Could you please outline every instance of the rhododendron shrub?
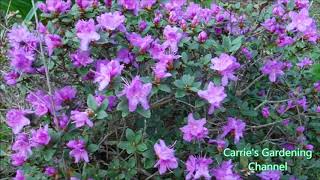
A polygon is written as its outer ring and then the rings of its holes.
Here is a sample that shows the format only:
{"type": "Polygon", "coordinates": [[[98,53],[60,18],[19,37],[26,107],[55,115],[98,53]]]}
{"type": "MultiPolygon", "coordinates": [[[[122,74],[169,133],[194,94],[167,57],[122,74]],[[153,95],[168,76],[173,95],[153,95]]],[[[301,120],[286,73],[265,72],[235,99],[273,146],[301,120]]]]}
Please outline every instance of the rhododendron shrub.
{"type": "Polygon", "coordinates": [[[25,21],[1,23],[1,46],[1,57],[4,61],[0,90],[1,146],[0,152],[1,160],[0,176],[18,179],[171,179],[215,179],[219,180],[262,179],[319,179],[320,160],[317,153],[320,149],[320,33],[316,17],[312,12],[314,1],[302,0],[289,0],[242,2],[169,0],[165,1],[147,0],[75,0],[47,0],[42,2],[33,2],[33,7],[25,21]],[[310,160],[305,157],[226,156],[223,151],[227,148],[234,150],[261,150],[267,148],[271,150],[307,150],[315,152],[310,160]],[[248,169],[249,162],[264,164],[287,164],[287,171],[248,169]]]}

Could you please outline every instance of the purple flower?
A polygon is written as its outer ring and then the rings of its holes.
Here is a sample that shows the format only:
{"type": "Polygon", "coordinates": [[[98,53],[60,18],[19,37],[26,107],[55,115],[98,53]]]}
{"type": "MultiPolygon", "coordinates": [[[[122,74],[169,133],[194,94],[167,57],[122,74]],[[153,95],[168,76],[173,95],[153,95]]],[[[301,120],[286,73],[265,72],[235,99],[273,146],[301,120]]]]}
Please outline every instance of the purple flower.
{"type": "Polygon", "coordinates": [[[266,170],[268,171],[264,171],[256,175],[262,179],[260,180],[280,180],[281,176],[282,176],[282,172],[277,170],[266,170]]]}
{"type": "Polygon", "coordinates": [[[117,56],[116,60],[120,61],[118,62],[123,62],[125,64],[129,64],[133,62],[134,62],[134,58],[135,58],[133,54],[127,49],[125,48],[120,49],[117,53],[117,56]]]}
{"type": "Polygon", "coordinates": [[[82,9],[84,10],[93,6],[95,2],[95,0],[76,0],[76,4],[82,9]]]}
{"type": "Polygon", "coordinates": [[[21,49],[25,51],[31,51],[31,52],[35,50],[38,44],[39,39],[24,26],[15,26],[9,31],[8,36],[9,42],[11,47],[15,49],[21,49]]]}
{"type": "Polygon", "coordinates": [[[309,7],[309,0],[295,0],[295,6],[300,9],[307,8],[309,7]]]}
{"type": "Polygon", "coordinates": [[[284,68],[284,64],[281,62],[274,60],[268,60],[265,64],[260,70],[261,70],[263,74],[268,75],[269,75],[269,79],[271,82],[275,82],[278,75],[279,76],[280,76],[284,74],[284,72],[282,71],[284,68]]]}
{"type": "Polygon", "coordinates": [[[168,170],[174,169],[178,167],[178,161],[176,157],[174,155],[174,149],[171,147],[167,147],[164,141],[160,139],[159,142],[154,145],[154,150],[158,158],[158,160],[154,167],[158,167],[159,171],[160,176],[161,175],[163,174],[168,170]]]}
{"type": "Polygon", "coordinates": [[[303,98],[297,100],[296,103],[298,106],[302,107],[305,112],[307,109],[307,100],[305,96],[301,97],[303,98]]]}
{"type": "Polygon", "coordinates": [[[22,49],[13,49],[9,52],[9,56],[11,60],[10,64],[13,69],[19,72],[20,71],[26,73],[30,73],[34,71],[33,67],[32,66],[34,59],[34,53],[33,55],[30,51],[26,51],[22,49]]]}
{"type": "Polygon", "coordinates": [[[57,170],[53,167],[49,166],[45,168],[45,173],[44,171],[45,175],[50,176],[55,176],[53,175],[57,174],[57,170]]]}
{"type": "Polygon", "coordinates": [[[38,7],[42,12],[47,13],[53,13],[58,14],[67,12],[71,7],[72,2],[70,1],[72,0],[63,1],[65,0],[46,0],[46,2],[44,3],[42,2],[38,3],[38,7]]]}
{"type": "Polygon", "coordinates": [[[60,128],[62,129],[66,128],[69,122],[69,120],[68,116],[67,116],[64,114],[58,118],[58,123],[60,128]]]}
{"type": "Polygon", "coordinates": [[[95,77],[94,82],[98,82],[99,83],[99,87],[98,90],[101,91],[106,88],[109,84],[112,78],[121,74],[121,72],[124,66],[122,65],[120,65],[119,61],[113,60],[107,63],[100,63],[100,65],[97,72],[95,72],[95,77]]]}
{"type": "Polygon", "coordinates": [[[203,126],[206,124],[206,119],[204,118],[197,120],[195,120],[192,113],[191,112],[188,116],[188,124],[181,128],[180,129],[183,133],[183,139],[186,141],[190,142],[193,140],[203,140],[208,134],[208,129],[203,126]]]}
{"type": "Polygon", "coordinates": [[[21,170],[17,170],[16,172],[16,176],[12,179],[15,180],[26,180],[26,178],[23,171],[21,170]]]}
{"type": "Polygon", "coordinates": [[[170,11],[174,9],[181,9],[186,2],[186,0],[169,0],[166,4],[165,2],[165,6],[166,10],[170,11]]]}
{"type": "Polygon", "coordinates": [[[128,10],[133,10],[137,12],[139,8],[139,1],[135,0],[120,0],[118,1],[119,5],[120,5],[124,8],[128,10]]]}
{"type": "Polygon", "coordinates": [[[316,111],[318,113],[320,113],[320,106],[317,106],[316,111]]]}
{"type": "Polygon", "coordinates": [[[261,25],[270,32],[275,32],[276,29],[278,25],[275,18],[273,16],[272,18],[265,20],[261,25]]]}
{"type": "Polygon", "coordinates": [[[187,174],[185,179],[187,180],[192,179],[199,179],[202,177],[206,179],[210,179],[211,177],[211,176],[209,172],[209,168],[208,166],[213,162],[211,158],[207,158],[203,157],[196,158],[196,157],[192,155],[191,154],[186,162],[186,167],[188,174],[187,174]]]}
{"type": "Polygon", "coordinates": [[[120,25],[124,23],[125,19],[125,18],[120,12],[116,11],[117,12],[109,13],[105,13],[97,17],[97,21],[100,27],[104,28],[104,29],[113,31],[113,30],[117,29],[120,25]]]}
{"type": "Polygon", "coordinates": [[[284,119],[282,122],[282,123],[284,126],[288,126],[290,122],[290,120],[288,119],[284,119]]]}
{"type": "Polygon", "coordinates": [[[234,71],[240,67],[240,64],[237,62],[235,57],[231,56],[227,55],[229,54],[222,53],[219,57],[216,57],[211,60],[212,65],[210,67],[211,69],[216,70],[223,76],[222,79],[222,85],[225,86],[228,84],[228,79],[236,81],[238,79],[233,75],[234,71]]]}
{"type": "Polygon", "coordinates": [[[47,47],[48,51],[48,55],[51,56],[53,52],[54,49],[62,45],[62,41],[60,36],[55,34],[49,34],[45,36],[45,43],[47,47]]]}
{"type": "Polygon", "coordinates": [[[144,31],[148,25],[146,21],[140,21],[138,25],[139,29],[140,32],[144,31]]]}
{"type": "Polygon", "coordinates": [[[235,144],[239,142],[240,138],[243,137],[243,132],[244,134],[246,124],[241,119],[231,118],[233,117],[228,117],[228,121],[226,125],[222,127],[223,133],[221,134],[221,138],[224,138],[226,135],[230,133],[234,134],[234,142],[235,144]]]}
{"type": "Polygon", "coordinates": [[[303,38],[308,40],[309,42],[316,43],[319,38],[319,33],[317,31],[317,26],[315,22],[313,20],[313,22],[310,27],[307,28],[303,33],[303,38]]]}
{"type": "Polygon", "coordinates": [[[295,150],[296,148],[294,144],[290,143],[285,143],[281,145],[283,149],[284,148],[288,150],[295,150]]]}
{"type": "Polygon", "coordinates": [[[224,91],[224,87],[222,86],[216,86],[211,82],[209,82],[209,84],[207,88],[207,90],[202,90],[198,91],[198,95],[202,98],[207,100],[210,104],[212,106],[210,106],[208,114],[212,114],[216,108],[219,108],[222,102],[227,96],[227,95],[224,91]]]}
{"type": "Polygon", "coordinates": [[[272,13],[277,16],[281,16],[280,17],[284,15],[285,14],[285,10],[283,6],[284,5],[278,4],[276,4],[273,8],[272,13]]]}
{"type": "Polygon", "coordinates": [[[177,52],[178,48],[178,44],[180,41],[182,37],[182,33],[181,33],[179,28],[175,27],[170,27],[172,26],[167,25],[164,29],[163,33],[166,40],[163,44],[164,47],[170,47],[172,53],[173,51],[173,53],[177,52]]]}
{"type": "Polygon", "coordinates": [[[282,104],[283,105],[278,106],[278,108],[276,109],[279,114],[282,115],[287,111],[286,105],[282,104]]]}
{"type": "Polygon", "coordinates": [[[3,77],[6,82],[7,85],[15,85],[17,82],[17,80],[20,76],[20,74],[16,72],[12,71],[10,72],[9,72],[3,75],[5,76],[3,77]]]}
{"type": "Polygon", "coordinates": [[[27,159],[27,155],[22,153],[18,153],[20,152],[13,154],[11,154],[11,164],[15,166],[21,166],[25,163],[27,159]]]}
{"type": "Polygon", "coordinates": [[[204,31],[203,31],[199,33],[198,37],[198,41],[202,43],[206,41],[208,38],[208,36],[206,32],[204,31]]]}
{"type": "Polygon", "coordinates": [[[112,0],[104,0],[104,2],[107,7],[111,7],[112,5],[112,0]]]}
{"type": "Polygon", "coordinates": [[[56,91],[55,90],[54,98],[56,102],[57,100],[58,104],[61,104],[66,101],[71,101],[74,97],[75,99],[77,91],[74,87],[70,86],[66,86],[62,88],[56,91]]]}
{"type": "Polygon", "coordinates": [[[233,165],[231,160],[227,161],[223,161],[220,165],[220,166],[211,170],[212,175],[217,179],[215,180],[241,180],[241,178],[238,174],[233,172],[233,165]]]}
{"type": "Polygon", "coordinates": [[[303,59],[298,62],[300,63],[297,63],[297,66],[302,69],[302,68],[310,66],[313,64],[313,61],[309,58],[306,57],[304,58],[303,59]]]}
{"type": "Polygon", "coordinates": [[[16,139],[12,146],[12,150],[19,153],[20,154],[25,154],[23,155],[28,156],[32,154],[31,145],[27,134],[23,133],[19,133],[21,134],[18,134],[16,139]]]}
{"type": "Polygon", "coordinates": [[[320,92],[320,81],[316,81],[318,82],[314,83],[314,87],[317,92],[320,92]]]}
{"type": "Polygon", "coordinates": [[[298,126],[296,129],[296,131],[298,134],[302,134],[304,132],[305,128],[304,126],[298,126]]]}
{"type": "MultiPolygon", "coordinates": [[[[52,113],[53,109],[51,102],[51,100],[50,95],[49,95],[44,92],[40,90],[35,91],[37,92],[30,92],[27,97],[26,100],[28,102],[32,105],[35,110],[35,114],[39,116],[42,116],[48,113],[48,112],[52,113]]],[[[55,110],[57,110],[61,107],[58,106],[59,104],[55,102],[53,102],[55,106],[55,110]]]]}
{"type": "Polygon", "coordinates": [[[248,48],[244,47],[240,49],[242,50],[241,51],[248,60],[251,60],[253,58],[252,54],[248,48]]]}
{"type": "Polygon", "coordinates": [[[292,44],[296,41],[294,39],[289,36],[285,35],[279,35],[276,41],[276,42],[279,47],[284,47],[292,44]]]}
{"type": "Polygon", "coordinates": [[[87,65],[92,63],[93,61],[93,60],[90,56],[90,52],[88,51],[83,51],[79,50],[74,53],[70,55],[72,61],[74,66],[77,67],[86,67],[87,65]]]}
{"type": "Polygon", "coordinates": [[[307,144],[307,146],[306,144],[304,148],[307,150],[313,151],[314,147],[312,144],[307,144]]]}
{"type": "Polygon", "coordinates": [[[48,131],[48,125],[45,125],[44,128],[39,128],[39,129],[35,131],[34,130],[30,131],[32,132],[32,139],[31,137],[32,146],[37,147],[44,145],[46,145],[50,142],[51,138],[48,131]]]}
{"type": "Polygon", "coordinates": [[[75,158],[75,163],[77,163],[82,160],[86,161],[84,162],[89,162],[89,159],[88,154],[85,148],[85,142],[82,140],[72,140],[68,142],[67,145],[68,148],[72,149],[69,154],[70,156],[75,158]]]}
{"type": "Polygon", "coordinates": [[[24,116],[28,113],[28,111],[15,109],[12,109],[8,111],[6,115],[6,123],[12,130],[14,134],[18,134],[23,128],[25,126],[30,124],[30,120],[24,116]]]}
{"type": "Polygon", "coordinates": [[[140,3],[140,7],[142,8],[151,9],[152,7],[156,2],[156,0],[141,0],[140,3]]]}
{"type": "Polygon", "coordinates": [[[219,139],[213,140],[215,139],[210,139],[209,142],[210,144],[215,143],[217,146],[218,151],[221,152],[225,147],[226,149],[226,141],[224,140],[219,139]]]}
{"type": "Polygon", "coordinates": [[[118,95],[121,96],[126,95],[129,105],[129,110],[130,112],[134,112],[136,109],[138,104],[141,103],[142,107],[146,110],[149,109],[148,96],[150,93],[152,88],[152,84],[150,83],[143,84],[141,81],[139,76],[136,76],[132,81],[130,84],[126,84],[124,89],[121,94],[118,95]]]}
{"type": "Polygon", "coordinates": [[[132,33],[127,36],[127,37],[130,42],[130,44],[134,46],[139,48],[140,50],[140,52],[144,52],[149,48],[151,43],[153,40],[151,36],[149,35],[143,38],[138,34],[136,33],[132,33]]]}
{"type": "Polygon", "coordinates": [[[89,120],[88,113],[86,112],[81,112],[76,110],[72,110],[74,111],[71,111],[71,115],[70,119],[74,121],[72,122],[76,124],[76,128],[79,128],[85,125],[88,125],[89,127],[93,127],[93,122],[89,120]]]}
{"type": "Polygon", "coordinates": [[[80,40],[80,49],[84,51],[88,50],[88,47],[91,41],[96,41],[100,39],[100,36],[96,31],[95,23],[93,19],[89,19],[88,21],[83,20],[79,20],[76,24],[76,34],[77,36],[80,40]]]}
{"type": "Polygon", "coordinates": [[[164,78],[172,76],[171,75],[171,74],[167,72],[167,64],[162,62],[158,62],[158,64],[157,62],[154,68],[153,66],[154,75],[155,73],[155,78],[159,81],[164,78]]]}
{"type": "Polygon", "coordinates": [[[269,107],[263,107],[262,110],[262,112],[261,112],[264,118],[268,118],[270,116],[269,107]]]}
{"type": "Polygon", "coordinates": [[[308,9],[307,8],[303,8],[299,13],[293,12],[294,11],[289,12],[289,17],[291,18],[292,22],[287,26],[287,30],[292,31],[290,30],[296,29],[301,32],[303,32],[307,30],[311,25],[313,21],[312,18],[309,17],[308,9]]]}
{"type": "Polygon", "coordinates": [[[195,3],[191,2],[186,9],[184,16],[185,16],[185,19],[189,19],[189,20],[193,19],[196,15],[200,13],[202,9],[200,5],[195,3]]]}

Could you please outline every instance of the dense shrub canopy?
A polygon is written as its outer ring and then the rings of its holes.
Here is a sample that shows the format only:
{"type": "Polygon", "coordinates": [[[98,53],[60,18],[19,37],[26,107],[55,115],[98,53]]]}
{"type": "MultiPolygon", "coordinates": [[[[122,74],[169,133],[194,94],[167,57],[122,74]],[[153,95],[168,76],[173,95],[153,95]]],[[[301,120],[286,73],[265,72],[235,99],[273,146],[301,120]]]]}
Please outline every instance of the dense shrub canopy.
{"type": "Polygon", "coordinates": [[[3,68],[3,81],[6,85],[1,86],[3,105],[5,112],[5,126],[4,144],[0,153],[3,158],[3,176],[11,176],[17,179],[199,179],[235,180],[252,178],[267,180],[320,178],[319,146],[320,142],[320,72],[320,36],[315,18],[309,12],[314,5],[307,0],[289,0],[245,2],[191,2],[184,0],[157,1],[153,0],[106,0],[102,2],[95,0],[47,0],[43,2],[32,2],[33,7],[26,20],[20,23],[7,22],[11,17],[7,16],[4,26],[4,52],[7,68],[3,68]],[[305,152],[312,153],[312,156],[242,155],[227,156],[226,150],[250,151],[254,154],[266,149],[271,153],[275,150],[305,152]],[[288,169],[250,169],[252,163],[261,164],[286,164],[288,169]]]}

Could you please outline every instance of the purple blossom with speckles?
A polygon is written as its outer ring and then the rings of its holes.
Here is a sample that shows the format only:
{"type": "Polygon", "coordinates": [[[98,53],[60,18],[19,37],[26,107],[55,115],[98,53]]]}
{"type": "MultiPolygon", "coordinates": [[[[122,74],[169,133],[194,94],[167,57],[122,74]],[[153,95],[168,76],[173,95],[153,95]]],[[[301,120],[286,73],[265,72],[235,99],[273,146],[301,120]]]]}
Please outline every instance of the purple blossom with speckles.
{"type": "Polygon", "coordinates": [[[30,120],[26,117],[24,116],[28,113],[29,113],[28,111],[16,109],[12,109],[8,111],[6,115],[6,123],[12,130],[14,134],[18,134],[23,128],[25,126],[30,124],[30,120]]]}
{"type": "Polygon", "coordinates": [[[81,112],[76,110],[72,110],[74,111],[71,111],[71,115],[70,119],[74,121],[72,122],[75,123],[76,127],[79,128],[83,126],[88,125],[89,127],[93,127],[93,122],[89,119],[88,114],[87,112],[81,112]]]}
{"type": "Polygon", "coordinates": [[[260,180],[280,180],[281,176],[282,176],[282,172],[277,170],[266,170],[268,171],[264,171],[256,175],[262,179],[260,180]]]}
{"type": "Polygon", "coordinates": [[[76,24],[76,34],[77,36],[80,40],[80,49],[83,51],[87,51],[89,46],[90,42],[99,40],[100,38],[100,36],[96,31],[95,23],[93,19],[89,19],[88,21],[83,20],[79,20],[76,24]]]}
{"type": "Polygon", "coordinates": [[[241,180],[241,176],[234,172],[233,171],[233,165],[231,160],[227,160],[229,161],[223,161],[220,165],[220,166],[215,168],[211,170],[211,174],[217,179],[215,180],[241,180]]]}
{"type": "Polygon", "coordinates": [[[98,25],[104,29],[112,31],[116,29],[125,22],[125,18],[120,12],[116,11],[117,12],[109,13],[105,13],[97,17],[97,22],[100,24],[98,25]]]}
{"type": "Polygon", "coordinates": [[[246,123],[241,120],[242,119],[238,119],[230,117],[229,116],[227,124],[222,128],[223,132],[220,137],[223,138],[228,134],[231,133],[235,134],[234,135],[234,142],[235,144],[239,142],[240,138],[244,137],[243,136],[244,130],[245,132],[246,123]]]}
{"type": "Polygon", "coordinates": [[[93,60],[90,56],[90,52],[88,51],[83,51],[79,50],[74,53],[70,55],[71,61],[72,61],[74,66],[77,67],[85,67],[93,62],[93,60]]]}
{"type": "Polygon", "coordinates": [[[297,65],[299,68],[310,67],[313,63],[313,61],[309,58],[306,57],[302,59],[297,63],[297,65]]]}
{"type": "Polygon", "coordinates": [[[222,85],[225,86],[229,83],[228,82],[229,79],[234,81],[238,79],[237,78],[234,74],[234,71],[240,67],[240,65],[237,61],[235,57],[229,55],[224,53],[223,53],[218,57],[216,57],[211,60],[212,66],[211,64],[210,68],[219,72],[222,76],[222,85]]]}
{"type": "Polygon", "coordinates": [[[261,69],[262,73],[266,75],[269,75],[269,79],[271,82],[275,82],[278,75],[279,76],[280,76],[284,74],[283,70],[284,66],[283,63],[276,60],[270,60],[268,61],[267,61],[261,69]]]}
{"type": "Polygon", "coordinates": [[[207,88],[207,90],[200,90],[198,91],[198,95],[202,98],[207,100],[210,104],[210,108],[209,109],[208,114],[212,114],[216,108],[220,108],[222,102],[227,96],[227,95],[224,90],[224,87],[222,86],[216,86],[211,82],[209,82],[209,84],[207,88]]]}
{"type": "Polygon", "coordinates": [[[70,1],[72,0],[63,1],[65,0],[46,0],[44,4],[43,2],[38,3],[38,7],[42,12],[47,13],[53,13],[58,14],[67,12],[71,7],[72,2],[70,1]]]}
{"type": "Polygon", "coordinates": [[[211,176],[209,172],[209,165],[213,162],[211,158],[202,157],[198,157],[198,158],[192,155],[191,154],[186,162],[186,170],[188,173],[185,178],[186,180],[195,179],[199,179],[202,177],[208,180],[212,177],[211,176]]]}
{"type": "Polygon", "coordinates": [[[136,76],[129,85],[129,83],[126,84],[124,90],[117,96],[121,96],[125,95],[128,100],[129,110],[130,112],[134,112],[136,109],[139,103],[141,103],[142,107],[146,110],[150,109],[149,108],[148,97],[150,93],[152,88],[152,84],[150,83],[143,84],[139,76],[136,76]]]}
{"type": "Polygon", "coordinates": [[[198,120],[194,119],[193,115],[191,112],[188,116],[188,124],[184,126],[181,128],[180,129],[183,133],[183,139],[188,142],[190,142],[193,140],[198,140],[196,141],[203,140],[208,134],[208,129],[205,127],[204,126],[206,123],[206,119],[204,118],[198,120]]]}
{"type": "Polygon", "coordinates": [[[77,163],[82,160],[83,160],[88,163],[89,161],[88,153],[87,152],[85,148],[85,142],[82,140],[71,140],[67,143],[67,147],[71,149],[72,149],[69,154],[69,155],[75,159],[75,163],[77,163]]]}
{"type": "Polygon", "coordinates": [[[159,142],[154,145],[154,149],[155,153],[158,158],[158,160],[154,166],[154,167],[158,167],[160,176],[161,175],[164,174],[167,170],[171,170],[177,168],[178,166],[178,159],[175,157],[174,152],[175,152],[173,148],[172,147],[168,147],[162,139],[160,139],[159,142]]]}

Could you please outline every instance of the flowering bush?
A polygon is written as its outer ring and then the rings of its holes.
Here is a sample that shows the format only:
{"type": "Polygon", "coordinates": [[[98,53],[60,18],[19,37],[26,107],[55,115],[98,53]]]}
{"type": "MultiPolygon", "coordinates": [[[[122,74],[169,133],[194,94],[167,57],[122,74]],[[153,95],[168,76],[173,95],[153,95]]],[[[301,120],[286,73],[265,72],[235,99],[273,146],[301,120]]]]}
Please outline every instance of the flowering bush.
{"type": "Polygon", "coordinates": [[[21,103],[8,102],[6,97],[1,97],[6,114],[4,121],[13,134],[4,134],[4,146],[0,148],[5,170],[2,176],[10,176],[16,179],[160,179],[201,179],[234,180],[251,178],[267,180],[320,178],[320,165],[319,154],[314,153],[312,158],[298,157],[226,156],[224,150],[228,148],[235,150],[252,149],[291,150],[298,149],[316,152],[320,150],[320,77],[320,46],[320,36],[315,18],[308,14],[313,5],[307,0],[282,0],[251,3],[237,2],[233,3],[189,2],[182,0],[157,1],[153,0],[105,0],[101,2],[97,0],[47,0],[39,3],[33,2],[32,22],[16,23],[5,29],[4,53],[10,68],[3,69],[3,81],[7,85],[0,88],[8,96],[12,96],[14,91],[18,92],[17,98],[25,98],[21,103]],[[258,162],[262,164],[276,164],[287,163],[288,169],[284,171],[274,170],[253,170],[247,167],[250,162],[258,162]]]}

